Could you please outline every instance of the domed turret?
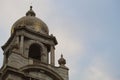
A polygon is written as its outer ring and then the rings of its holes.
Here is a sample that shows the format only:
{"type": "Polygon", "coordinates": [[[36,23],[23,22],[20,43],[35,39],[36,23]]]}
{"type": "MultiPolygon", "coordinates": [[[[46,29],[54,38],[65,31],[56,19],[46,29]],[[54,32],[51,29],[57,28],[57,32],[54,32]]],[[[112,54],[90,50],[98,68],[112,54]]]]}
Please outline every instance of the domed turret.
{"type": "Polygon", "coordinates": [[[16,21],[13,25],[11,30],[11,34],[14,33],[15,29],[19,28],[20,27],[25,27],[33,31],[38,32],[44,34],[49,34],[49,31],[47,26],[43,21],[36,17],[35,18],[36,15],[34,11],[32,10],[32,6],[30,6],[30,10],[25,14],[27,15],[23,17],[16,21]]]}
{"type": "Polygon", "coordinates": [[[16,21],[13,25],[11,31],[11,35],[7,42],[2,46],[4,58],[3,65],[0,69],[0,80],[69,80],[68,71],[70,70],[64,65],[66,64],[66,60],[62,57],[64,56],[62,54],[61,57],[58,62],[59,62],[60,66],[56,66],[55,63],[55,46],[58,44],[55,36],[52,35],[54,34],[49,35],[48,33],[49,33],[47,25],[41,20],[39,18],[35,17],[36,15],[34,11],[32,10],[32,6],[31,6],[29,11],[27,11],[26,16],[23,17],[16,21]]]}

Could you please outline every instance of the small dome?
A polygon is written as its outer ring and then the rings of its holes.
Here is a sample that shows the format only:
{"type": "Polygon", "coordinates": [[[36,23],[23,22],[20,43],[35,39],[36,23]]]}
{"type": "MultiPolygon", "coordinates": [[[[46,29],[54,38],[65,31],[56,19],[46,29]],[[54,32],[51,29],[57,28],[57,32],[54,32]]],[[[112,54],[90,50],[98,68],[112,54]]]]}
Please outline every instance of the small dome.
{"type": "Polygon", "coordinates": [[[66,64],[66,60],[64,59],[62,54],[61,53],[61,57],[58,61],[58,62],[60,66],[64,66],[66,64]]]}
{"type": "Polygon", "coordinates": [[[30,8],[30,10],[25,14],[27,15],[23,17],[16,21],[13,25],[11,31],[11,33],[14,33],[14,30],[20,27],[27,27],[29,29],[33,30],[33,31],[45,34],[48,34],[49,32],[47,25],[41,20],[38,18],[34,16],[36,15],[32,9],[32,5],[30,8]]]}

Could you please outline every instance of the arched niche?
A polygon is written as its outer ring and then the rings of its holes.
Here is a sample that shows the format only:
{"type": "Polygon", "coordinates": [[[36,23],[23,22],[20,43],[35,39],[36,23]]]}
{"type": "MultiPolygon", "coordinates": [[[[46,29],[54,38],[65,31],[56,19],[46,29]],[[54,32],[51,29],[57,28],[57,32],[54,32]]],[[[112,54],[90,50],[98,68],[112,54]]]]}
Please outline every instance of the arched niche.
{"type": "Polygon", "coordinates": [[[41,60],[41,55],[42,51],[41,50],[41,46],[39,44],[35,43],[33,44],[31,44],[29,48],[29,52],[28,57],[31,58],[38,60],[41,60]]]}
{"type": "Polygon", "coordinates": [[[24,48],[25,51],[24,55],[28,58],[30,59],[28,60],[33,60],[33,63],[34,61],[36,65],[36,62],[39,63],[37,62],[48,63],[48,58],[47,49],[44,44],[38,41],[32,40],[30,40],[26,42],[24,46],[25,46],[25,50],[24,48]],[[39,54],[38,55],[38,53],[39,53],[39,54]]]}

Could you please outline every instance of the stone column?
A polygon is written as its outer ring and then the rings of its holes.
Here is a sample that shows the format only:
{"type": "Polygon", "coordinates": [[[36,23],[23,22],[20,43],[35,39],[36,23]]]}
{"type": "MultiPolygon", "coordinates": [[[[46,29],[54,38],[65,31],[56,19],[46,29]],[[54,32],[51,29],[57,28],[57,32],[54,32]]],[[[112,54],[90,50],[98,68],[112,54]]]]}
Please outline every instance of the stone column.
{"type": "Polygon", "coordinates": [[[23,54],[24,49],[23,51],[24,47],[23,49],[24,41],[24,37],[23,34],[20,38],[20,51],[23,56],[23,54]]]}
{"type": "Polygon", "coordinates": [[[7,60],[6,55],[6,53],[4,56],[3,64],[6,64],[7,62],[6,58],[7,60]]]}
{"type": "Polygon", "coordinates": [[[50,59],[50,63],[51,65],[55,65],[55,54],[54,50],[55,50],[54,46],[51,46],[51,50],[50,59]]]}
{"type": "Polygon", "coordinates": [[[17,36],[16,38],[16,42],[19,46],[19,36],[17,36]]]}

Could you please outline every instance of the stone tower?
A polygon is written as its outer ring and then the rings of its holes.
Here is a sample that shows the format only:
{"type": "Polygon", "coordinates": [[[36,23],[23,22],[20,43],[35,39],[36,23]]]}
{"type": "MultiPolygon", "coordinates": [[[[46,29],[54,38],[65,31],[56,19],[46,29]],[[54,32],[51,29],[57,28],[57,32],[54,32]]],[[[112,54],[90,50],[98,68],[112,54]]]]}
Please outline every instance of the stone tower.
{"type": "Polygon", "coordinates": [[[66,62],[62,54],[61,57],[58,61],[59,65],[59,67],[55,66],[55,45],[57,45],[57,41],[55,37],[51,34],[50,36],[49,34],[49,30],[47,26],[43,21],[38,18],[37,18],[35,13],[32,9],[32,6],[30,6],[30,10],[25,14],[27,15],[23,17],[16,21],[13,25],[11,29],[11,35],[7,42],[2,46],[3,52],[4,50],[3,56],[4,54],[4,60],[3,65],[0,70],[0,80],[68,80],[68,68],[65,66],[66,62]]]}

